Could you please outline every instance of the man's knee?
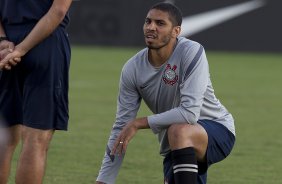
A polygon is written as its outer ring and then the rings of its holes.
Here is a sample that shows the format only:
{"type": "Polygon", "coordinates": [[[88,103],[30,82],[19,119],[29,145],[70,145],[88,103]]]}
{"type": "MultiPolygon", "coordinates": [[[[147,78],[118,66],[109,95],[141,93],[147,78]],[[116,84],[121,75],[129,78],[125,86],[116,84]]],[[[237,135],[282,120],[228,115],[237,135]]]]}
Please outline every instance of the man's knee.
{"type": "Polygon", "coordinates": [[[42,130],[26,127],[23,129],[22,136],[23,146],[26,147],[34,147],[32,148],[47,150],[49,146],[49,144],[52,138],[53,134],[53,130],[42,130]]]}
{"type": "Polygon", "coordinates": [[[181,123],[179,124],[172,124],[168,129],[168,135],[169,143],[172,149],[179,149],[183,147],[193,147],[192,134],[190,130],[189,130],[192,125],[191,125],[187,123],[181,123]]]}
{"type": "Polygon", "coordinates": [[[202,127],[198,124],[179,123],[181,124],[172,124],[168,129],[168,138],[171,150],[178,149],[179,149],[187,147],[193,147],[197,150],[203,150],[207,147],[208,138],[207,134],[203,127],[202,127]]]}
{"type": "Polygon", "coordinates": [[[181,123],[177,124],[172,124],[168,129],[168,134],[169,138],[174,139],[180,139],[180,140],[186,137],[189,133],[189,124],[185,123],[181,123]]]}
{"type": "Polygon", "coordinates": [[[14,149],[16,147],[20,140],[21,134],[21,129],[20,125],[16,125],[8,128],[5,128],[1,129],[1,135],[0,137],[3,139],[1,140],[4,145],[5,143],[5,147],[6,145],[9,150],[9,148],[14,149]]]}

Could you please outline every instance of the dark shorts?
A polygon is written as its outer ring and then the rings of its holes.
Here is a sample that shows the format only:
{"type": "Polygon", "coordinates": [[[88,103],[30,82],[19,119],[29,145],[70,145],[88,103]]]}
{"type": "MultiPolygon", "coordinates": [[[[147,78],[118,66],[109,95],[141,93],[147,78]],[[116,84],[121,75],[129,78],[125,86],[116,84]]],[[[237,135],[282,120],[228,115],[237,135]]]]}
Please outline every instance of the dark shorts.
{"type": "MultiPolygon", "coordinates": [[[[235,136],[225,127],[223,125],[213,121],[207,120],[199,120],[199,124],[205,129],[208,135],[208,145],[206,155],[206,162],[202,163],[198,162],[198,174],[197,183],[200,184],[205,184],[207,179],[207,170],[209,166],[222,160],[227,157],[230,153],[234,145],[235,141],[235,136]]],[[[174,178],[173,174],[172,165],[171,154],[169,153],[165,158],[163,162],[164,170],[164,178],[165,183],[170,184],[174,184],[174,178]]]]}
{"type": "MultiPolygon", "coordinates": [[[[51,35],[36,46],[25,55],[20,63],[9,71],[2,71],[0,74],[0,114],[8,127],[18,124],[22,124],[29,127],[45,130],[52,129],[63,130],[67,130],[69,117],[68,112],[68,92],[69,70],[71,52],[68,38],[64,28],[58,27],[51,35]]],[[[34,25],[13,25],[11,26],[4,26],[9,39],[16,44],[20,42],[30,31],[34,25]]]]}

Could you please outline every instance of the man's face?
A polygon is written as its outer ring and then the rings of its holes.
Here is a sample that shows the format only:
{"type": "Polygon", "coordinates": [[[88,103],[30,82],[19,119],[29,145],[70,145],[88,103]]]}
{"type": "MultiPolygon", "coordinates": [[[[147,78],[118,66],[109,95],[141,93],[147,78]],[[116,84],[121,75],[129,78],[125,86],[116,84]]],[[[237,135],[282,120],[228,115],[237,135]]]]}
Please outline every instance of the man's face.
{"type": "Polygon", "coordinates": [[[167,45],[170,41],[173,35],[174,27],[169,19],[169,14],[166,12],[161,11],[156,9],[153,9],[148,12],[143,28],[145,40],[146,45],[151,49],[159,49],[167,45]]]}

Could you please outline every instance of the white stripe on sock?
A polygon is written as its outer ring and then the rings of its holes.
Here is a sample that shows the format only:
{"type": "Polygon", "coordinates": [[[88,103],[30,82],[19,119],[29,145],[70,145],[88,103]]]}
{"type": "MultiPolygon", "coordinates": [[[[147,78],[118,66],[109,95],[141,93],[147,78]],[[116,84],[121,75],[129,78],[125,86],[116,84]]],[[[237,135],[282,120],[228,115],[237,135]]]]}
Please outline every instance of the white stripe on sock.
{"type": "Polygon", "coordinates": [[[194,172],[198,173],[198,170],[196,169],[182,168],[180,169],[178,169],[174,170],[174,174],[178,172],[183,172],[181,171],[190,172],[194,172]]]}
{"type": "Polygon", "coordinates": [[[173,165],[173,169],[176,169],[180,167],[185,167],[196,168],[197,170],[198,166],[199,165],[193,164],[179,164],[174,166],[173,165]]]}

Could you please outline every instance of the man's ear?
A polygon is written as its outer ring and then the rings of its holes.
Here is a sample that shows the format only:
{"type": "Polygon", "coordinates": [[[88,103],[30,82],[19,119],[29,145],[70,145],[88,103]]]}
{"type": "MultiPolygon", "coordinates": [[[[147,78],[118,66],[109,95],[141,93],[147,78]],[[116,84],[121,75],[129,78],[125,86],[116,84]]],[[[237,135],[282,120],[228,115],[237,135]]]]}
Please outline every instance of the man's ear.
{"type": "Polygon", "coordinates": [[[181,26],[175,26],[173,29],[173,34],[172,32],[173,37],[177,38],[181,31],[181,26]]]}

